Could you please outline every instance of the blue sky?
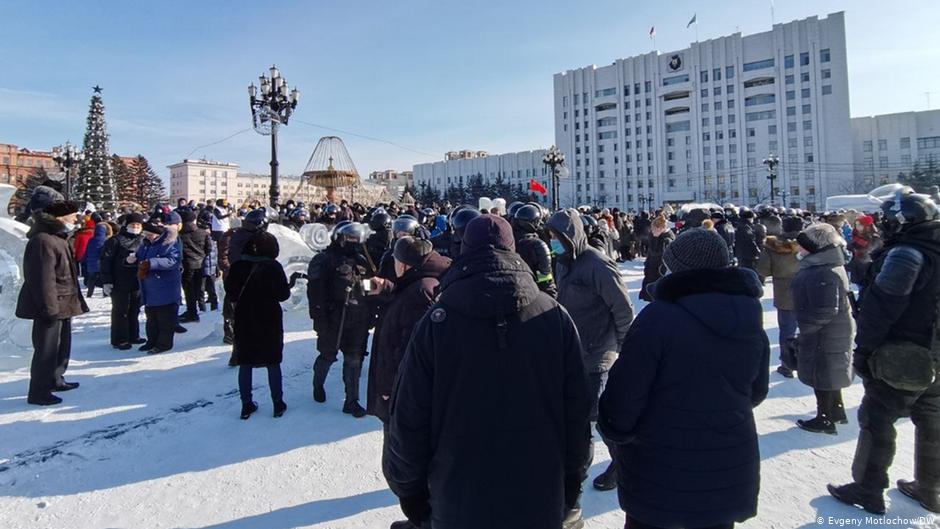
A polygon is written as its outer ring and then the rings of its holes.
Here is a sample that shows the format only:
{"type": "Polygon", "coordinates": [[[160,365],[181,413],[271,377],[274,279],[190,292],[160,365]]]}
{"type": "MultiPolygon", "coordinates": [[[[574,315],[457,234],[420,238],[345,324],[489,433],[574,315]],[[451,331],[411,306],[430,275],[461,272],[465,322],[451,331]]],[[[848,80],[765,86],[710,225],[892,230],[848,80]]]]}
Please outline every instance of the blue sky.
{"type": "MultiPolygon", "coordinates": [[[[44,150],[68,140],[81,143],[92,85],[102,85],[113,153],[146,155],[161,175],[167,176],[166,165],[190,156],[237,162],[247,171],[268,172],[269,144],[251,130],[216,145],[197,149],[250,127],[246,86],[274,62],[303,95],[294,120],[280,136],[281,174],[301,172],[319,136],[335,133],[299,122],[304,121],[392,141],[420,152],[342,134],[361,174],[384,168],[409,169],[413,164],[441,159],[444,151],[468,148],[504,152],[544,147],[552,143],[552,74],[649,51],[649,26],[657,26],[657,48],[662,52],[686,47],[695,35],[685,24],[697,12],[700,40],[740,31],[746,35],[771,28],[770,0],[577,1],[379,0],[254,1],[164,0],[155,2],[0,0],[4,20],[0,61],[0,141],[44,150]]],[[[925,92],[932,91],[933,108],[940,108],[940,37],[940,12],[934,0],[775,0],[776,22],[846,11],[852,116],[926,109],[925,92]]]]}

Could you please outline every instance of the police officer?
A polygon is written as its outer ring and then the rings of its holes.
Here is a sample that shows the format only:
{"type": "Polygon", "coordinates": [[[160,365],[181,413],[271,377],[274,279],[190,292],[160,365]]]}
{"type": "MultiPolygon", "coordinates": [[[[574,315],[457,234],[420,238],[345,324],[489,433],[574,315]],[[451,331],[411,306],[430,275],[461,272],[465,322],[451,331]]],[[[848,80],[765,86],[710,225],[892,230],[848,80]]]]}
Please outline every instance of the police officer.
{"type": "Polygon", "coordinates": [[[357,418],[365,416],[365,410],[359,403],[359,381],[370,327],[373,321],[373,309],[366,297],[367,287],[362,283],[373,275],[365,250],[365,245],[368,229],[364,224],[349,222],[338,226],[333,232],[334,239],[328,248],[311,260],[307,275],[307,293],[310,313],[317,336],[317,348],[319,352],[313,367],[313,395],[316,402],[326,402],[326,395],[324,385],[331,365],[336,362],[338,351],[343,353],[343,381],[345,385],[345,400],[342,411],[357,418]]]}
{"type": "Polygon", "coordinates": [[[547,244],[541,239],[539,235],[543,228],[543,217],[540,208],[532,205],[521,205],[514,209],[512,224],[517,252],[532,271],[534,277],[539,289],[554,298],[558,295],[552,272],[551,252],[547,244]]]}
{"type": "Polygon", "coordinates": [[[940,383],[938,349],[938,314],[940,310],[940,212],[929,196],[915,194],[908,188],[882,204],[885,248],[874,256],[859,312],[854,368],[864,381],[865,392],[858,414],[861,429],[852,469],[854,482],[843,486],[829,485],[829,491],[838,501],[859,506],[873,514],[885,513],[884,491],[888,486],[888,470],[895,453],[895,421],[909,415],[915,426],[915,481],[898,480],[898,489],[930,511],[940,513],[940,383]],[[901,353],[919,350],[928,365],[912,370],[913,361],[899,361],[901,353]]]}
{"type": "Polygon", "coordinates": [[[393,238],[392,227],[392,219],[390,215],[383,210],[374,212],[369,220],[369,226],[372,231],[366,242],[366,247],[369,255],[373,263],[377,265],[381,263],[382,259],[391,246],[393,238]]]}

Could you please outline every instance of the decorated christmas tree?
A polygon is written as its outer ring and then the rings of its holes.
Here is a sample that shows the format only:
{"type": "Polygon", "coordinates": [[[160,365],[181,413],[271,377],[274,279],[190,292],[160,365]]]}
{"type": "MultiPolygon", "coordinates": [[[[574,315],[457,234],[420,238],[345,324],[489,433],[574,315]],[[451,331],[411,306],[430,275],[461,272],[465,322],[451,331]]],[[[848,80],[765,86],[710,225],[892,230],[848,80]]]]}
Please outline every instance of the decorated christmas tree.
{"type": "Polygon", "coordinates": [[[114,208],[117,198],[115,193],[114,182],[111,167],[111,161],[108,151],[108,138],[100,87],[96,86],[91,101],[83,147],[85,159],[81,165],[70,198],[83,203],[87,202],[93,204],[96,208],[110,210],[114,208]]]}

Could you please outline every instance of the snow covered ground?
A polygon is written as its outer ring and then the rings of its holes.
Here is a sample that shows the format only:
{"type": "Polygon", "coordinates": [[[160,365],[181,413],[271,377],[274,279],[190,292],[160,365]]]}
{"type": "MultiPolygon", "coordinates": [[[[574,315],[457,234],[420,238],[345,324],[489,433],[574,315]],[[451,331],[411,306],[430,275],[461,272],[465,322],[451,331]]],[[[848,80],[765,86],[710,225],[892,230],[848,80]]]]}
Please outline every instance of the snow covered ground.
{"type": "MultiPolygon", "coordinates": [[[[27,407],[28,356],[0,350],[0,490],[0,529],[149,528],[253,529],[322,528],[382,528],[402,517],[395,498],[387,489],[380,470],[381,426],[375,418],[356,420],[340,412],[342,387],[338,365],[328,379],[329,402],[317,405],[311,399],[310,370],[315,348],[310,323],[303,310],[288,315],[284,367],[285,399],[290,407],[284,418],[273,419],[264,371],[255,371],[255,397],[262,409],[248,421],[240,421],[235,371],[227,366],[228,348],[221,344],[219,313],[210,313],[177,340],[174,352],[150,357],[135,351],[117,352],[108,345],[108,301],[98,297],[90,301],[92,312],[77,319],[69,379],[83,384],[79,390],[63,394],[65,404],[50,408],[27,407]]],[[[773,372],[768,400],[756,410],[763,462],[759,517],[743,525],[748,528],[875,527],[940,527],[940,521],[893,489],[888,492],[889,514],[877,519],[833,501],[825,491],[826,482],[846,483],[858,431],[855,414],[863,392],[859,382],[844,392],[852,421],[835,436],[808,434],[794,427],[796,419],[810,417],[815,408],[811,390],[795,380],[786,380],[773,372]]],[[[622,528],[624,516],[618,506],[615,492],[598,493],[587,482],[583,505],[588,528],[622,528]]],[[[899,423],[898,453],[890,478],[912,478],[913,432],[909,421],[899,423]]],[[[623,267],[635,304],[643,267],[636,262],[623,267]]],[[[776,342],[776,320],[768,287],[764,302],[766,330],[776,342]]],[[[606,467],[609,455],[598,441],[591,479],[606,467]]]]}

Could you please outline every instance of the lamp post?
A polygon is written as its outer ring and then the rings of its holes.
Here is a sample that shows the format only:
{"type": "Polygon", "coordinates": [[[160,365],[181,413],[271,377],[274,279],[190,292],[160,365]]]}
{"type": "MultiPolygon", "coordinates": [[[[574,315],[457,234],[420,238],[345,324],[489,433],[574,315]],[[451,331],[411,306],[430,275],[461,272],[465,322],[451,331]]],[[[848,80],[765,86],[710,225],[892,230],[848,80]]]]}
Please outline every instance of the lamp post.
{"type": "Polygon", "coordinates": [[[639,192],[638,197],[638,201],[640,205],[640,212],[645,211],[644,207],[646,202],[646,198],[645,194],[639,192]]]}
{"type": "Polygon", "coordinates": [[[652,191],[651,190],[648,194],[648,206],[649,210],[653,210],[654,208],[654,195],[652,191]]]}
{"type": "Polygon", "coordinates": [[[271,136],[271,163],[270,206],[277,212],[280,191],[278,177],[277,142],[277,130],[280,125],[286,126],[293,111],[296,107],[299,100],[299,92],[296,87],[289,91],[286,80],[280,74],[276,66],[271,65],[269,77],[263,74],[259,77],[260,87],[256,87],[253,83],[248,87],[252,117],[254,128],[259,134],[271,136]]]}
{"type": "Polygon", "coordinates": [[[57,146],[52,148],[52,158],[64,173],[65,193],[66,198],[71,198],[71,170],[73,166],[76,166],[84,160],[85,156],[83,152],[77,149],[67,141],[64,146],[57,146]]]}
{"type": "Polygon", "coordinates": [[[549,167],[552,187],[552,210],[556,212],[559,208],[559,180],[558,167],[563,165],[565,159],[564,154],[553,145],[546,153],[543,158],[543,163],[549,167]]]}
{"type": "Polygon", "coordinates": [[[775,182],[777,178],[777,171],[780,161],[778,157],[775,154],[771,153],[768,157],[763,160],[763,164],[768,168],[768,180],[770,180],[770,205],[774,207],[774,199],[776,191],[775,186],[775,182]]]}

